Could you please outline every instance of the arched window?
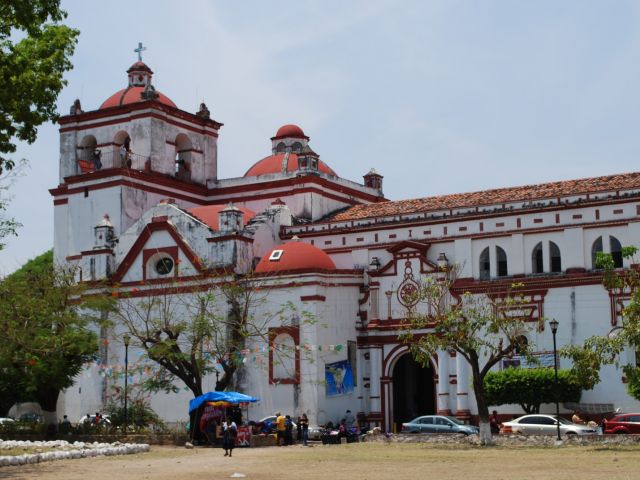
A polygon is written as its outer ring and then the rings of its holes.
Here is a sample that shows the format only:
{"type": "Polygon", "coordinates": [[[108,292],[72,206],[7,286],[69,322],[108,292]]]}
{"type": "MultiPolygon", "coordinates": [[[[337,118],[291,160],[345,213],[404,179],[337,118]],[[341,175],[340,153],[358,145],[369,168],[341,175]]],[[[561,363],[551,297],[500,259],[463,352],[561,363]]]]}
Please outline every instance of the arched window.
{"type": "Polygon", "coordinates": [[[299,338],[299,327],[279,327],[269,329],[269,384],[276,384],[281,383],[286,384],[298,384],[300,380],[300,361],[299,338]]]}
{"type": "Polygon", "coordinates": [[[480,253],[479,264],[479,277],[482,281],[490,278],[490,254],[489,247],[487,247],[480,253]]]}
{"type": "Polygon", "coordinates": [[[497,275],[498,277],[507,276],[508,274],[507,256],[505,251],[500,247],[496,245],[497,275]]]}
{"type": "Polygon", "coordinates": [[[273,341],[274,354],[273,371],[273,378],[276,380],[282,380],[284,379],[291,380],[295,378],[295,342],[292,336],[287,333],[280,333],[273,341]]]}
{"type": "Polygon", "coordinates": [[[286,148],[286,146],[284,142],[279,142],[276,147],[276,151],[277,153],[281,153],[285,152],[286,148]]]}
{"type": "Polygon", "coordinates": [[[92,135],[86,135],[81,141],[77,148],[77,160],[80,173],[84,173],[101,169],[102,167],[99,150],[97,148],[97,143],[96,138],[92,135]]]}
{"type": "Polygon", "coordinates": [[[609,236],[610,244],[610,251],[613,261],[615,268],[622,268],[623,266],[622,248],[621,244],[617,238],[613,236],[609,236]]]}
{"type": "Polygon", "coordinates": [[[302,148],[302,144],[300,142],[296,142],[292,144],[292,152],[297,153],[301,152],[302,148]]]}
{"type": "Polygon", "coordinates": [[[561,261],[561,255],[559,247],[555,243],[550,241],[549,244],[550,251],[551,267],[551,272],[562,272],[561,261]]]}
{"type": "Polygon", "coordinates": [[[598,267],[596,263],[597,255],[597,254],[602,252],[603,250],[603,244],[602,237],[598,237],[594,242],[592,246],[591,253],[592,267],[593,269],[597,269],[598,267]]]}
{"type": "Polygon", "coordinates": [[[527,350],[528,344],[528,340],[526,336],[524,335],[519,335],[519,336],[515,338],[515,353],[518,355],[523,355],[527,350]]]}
{"type": "Polygon", "coordinates": [[[544,272],[543,257],[543,245],[540,241],[534,248],[532,252],[532,272],[535,274],[542,273],[544,272]]]}
{"type": "Polygon", "coordinates": [[[175,143],[175,177],[180,180],[189,181],[191,177],[191,164],[192,142],[186,134],[182,133],[176,136],[175,143]]]}
{"type": "Polygon", "coordinates": [[[120,167],[132,167],[131,152],[131,139],[129,135],[126,131],[120,131],[114,136],[115,154],[113,162],[113,166],[117,168],[120,167]]]}

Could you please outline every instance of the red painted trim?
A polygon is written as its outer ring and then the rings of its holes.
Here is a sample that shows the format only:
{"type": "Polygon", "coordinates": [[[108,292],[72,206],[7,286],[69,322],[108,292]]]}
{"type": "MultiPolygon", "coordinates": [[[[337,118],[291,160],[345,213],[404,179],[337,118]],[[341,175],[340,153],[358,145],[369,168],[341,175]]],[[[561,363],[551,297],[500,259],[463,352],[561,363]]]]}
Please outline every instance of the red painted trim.
{"type": "MultiPolygon", "coordinates": [[[[583,224],[569,224],[562,226],[555,225],[546,227],[540,227],[521,230],[510,230],[498,232],[484,232],[483,234],[477,233],[466,235],[454,235],[446,237],[441,237],[425,239],[419,241],[427,242],[431,245],[450,243],[455,240],[464,239],[482,239],[504,237],[508,237],[514,233],[521,233],[525,234],[557,232],[570,228],[580,227],[584,229],[590,229],[606,227],[626,226],[638,220],[626,219],[624,220],[615,220],[604,222],[591,222],[583,224]]],[[[390,243],[378,244],[371,243],[367,244],[323,249],[326,253],[332,254],[353,252],[355,250],[374,248],[384,248],[395,243],[390,243]]],[[[316,236],[321,236],[330,233],[326,232],[317,232],[316,236]]],[[[298,234],[300,238],[312,236],[310,235],[298,234]]],[[[281,235],[281,238],[291,238],[287,235],[286,237],[281,235]]],[[[390,228],[399,228],[397,227],[387,227],[390,228]]]]}
{"type": "Polygon", "coordinates": [[[53,204],[55,206],[60,205],[64,205],[68,204],[69,199],[68,198],[64,198],[62,199],[54,199],[53,204]]]}
{"type": "Polygon", "coordinates": [[[251,244],[254,242],[254,239],[235,234],[231,234],[229,235],[225,235],[217,237],[211,237],[206,239],[208,243],[213,243],[227,241],[239,241],[251,244]]]}
{"type": "Polygon", "coordinates": [[[382,197],[377,197],[355,190],[346,188],[314,175],[304,176],[261,182],[251,181],[244,185],[209,189],[202,185],[180,181],[171,176],[153,172],[145,172],[123,168],[113,168],[77,175],[69,176],[64,179],[68,183],[49,190],[52,196],[67,194],[84,193],[85,189],[92,190],[97,190],[114,186],[126,186],[149,192],[178,198],[202,205],[228,203],[239,199],[232,195],[243,194],[242,202],[279,197],[290,197],[298,194],[313,193],[350,205],[356,205],[359,201],[370,202],[376,202],[386,200],[382,197]],[[72,184],[119,176],[123,177],[106,182],[73,188],[68,187],[72,184]],[[151,182],[154,186],[136,183],[135,180],[151,182]],[[175,188],[178,192],[167,191],[159,187],[175,188]],[[203,197],[194,198],[189,193],[203,197]],[[328,189],[324,190],[317,187],[323,187],[328,189]],[[310,184],[316,186],[301,186],[310,184]]]}
{"type": "Polygon", "coordinates": [[[112,278],[113,282],[120,282],[142,250],[146,243],[154,232],[165,230],[170,234],[178,246],[185,254],[194,267],[199,271],[203,271],[198,257],[188,244],[184,240],[172,224],[166,222],[161,222],[151,223],[146,226],[119,266],[112,278]]]}
{"type": "Polygon", "coordinates": [[[107,253],[108,254],[113,254],[113,250],[108,248],[104,248],[102,249],[90,250],[86,251],[82,251],[81,254],[83,256],[87,256],[103,254],[107,253]]]}
{"type": "Polygon", "coordinates": [[[74,255],[71,255],[66,257],[66,259],[67,261],[78,260],[82,258],[82,254],[78,254],[74,255]]]}
{"type": "Polygon", "coordinates": [[[326,299],[326,297],[322,295],[309,295],[305,296],[301,296],[300,299],[302,302],[311,301],[317,301],[324,302],[326,299]]]}
{"type": "Polygon", "coordinates": [[[554,288],[602,284],[603,273],[600,271],[560,275],[556,275],[529,277],[525,276],[515,278],[511,277],[503,279],[492,280],[486,281],[467,278],[457,280],[451,288],[452,293],[459,295],[465,292],[478,293],[497,294],[501,292],[506,292],[513,291],[512,285],[514,281],[524,284],[522,288],[518,288],[517,293],[540,292],[538,291],[554,288]]]}
{"type": "Polygon", "coordinates": [[[274,364],[273,354],[275,346],[274,341],[277,336],[281,334],[288,334],[293,338],[295,346],[299,348],[299,327],[289,326],[285,327],[280,327],[270,328],[268,332],[269,338],[269,384],[300,384],[300,350],[296,348],[295,355],[295,371],[294,378],[286,379],[276,379],[273,374],[274,364]]]}
{"type": "Polygon", "coordinates": [[[174,120],[168,117],[151,112],[147,112],[122,118],[82,125],[78,125],[74,127],[66,127],[58,129],[60,133],[64,133],[72,131],[80,131],[108,126],[112,125],[127,124],[134,120],[145,118],[151,118],[163,121],[165,123],[199,134],[217,138],[218,136],[217,130],[211,131],[201,127],[200,128],[174,120]]]}
{"type": "MultiPolygon", "coordinates": [[[[60,117],[57,122],[61,125],[67,125],[75,123],[82,123],[98,119],[124,115],[137,111],[150,109],[162,111],[182,120],[188,121],[201,127],[208,127],[217,130],[224,125],[212,119],[206,119],[186,111],[166,105],[156,100],[147,100],[149,101],[138,102],[102,109],[95,110],[77,115],[68,115],[60,117]]],[[[122,123],[123,119],[113,119],[111,123],[122,123]]],[[[166,116],[158,116],[162,119],[166,119],[166,116]]]]}

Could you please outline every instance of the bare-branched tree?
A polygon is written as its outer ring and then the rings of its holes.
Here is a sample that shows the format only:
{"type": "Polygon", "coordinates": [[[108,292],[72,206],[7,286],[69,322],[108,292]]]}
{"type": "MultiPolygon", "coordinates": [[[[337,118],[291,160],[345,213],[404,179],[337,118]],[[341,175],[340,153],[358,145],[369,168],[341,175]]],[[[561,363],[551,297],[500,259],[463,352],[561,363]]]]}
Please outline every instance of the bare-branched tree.
{"type": "Polygon", "coordinates": [[[523,334],[538,327],[542,320],[531,322],[524,309],[525,297],[520,293],[518,285],[495,290],[487,294],[474,294],[460,289],[457,283],[460,266],[454,266],[438,278],[428,277],[422,281],[416,292],[417,305],[408,311],[406,329],[399,337],[409,345],[415,359],[425,366],[437,352],[454,351],[469,363],[472,375],[472,381],[480,424],[480,439],[482,444],[487,445],[493,443],[489,423],[489,413],[484,384],[484,379],[488,372],[503,359],[514,355],[517,349],[521,355],[529,355],[533,345],[522,341],[523,334]]]}

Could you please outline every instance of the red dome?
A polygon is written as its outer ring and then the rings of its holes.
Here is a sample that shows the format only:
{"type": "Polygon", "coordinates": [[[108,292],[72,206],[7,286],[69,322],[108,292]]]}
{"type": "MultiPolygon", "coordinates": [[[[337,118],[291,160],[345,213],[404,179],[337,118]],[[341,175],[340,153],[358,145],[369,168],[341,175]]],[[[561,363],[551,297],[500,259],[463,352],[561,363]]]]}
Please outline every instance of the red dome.
{"type": "MultiPolygon", "coordinates": [[[[245,173],[244,177],[272,174],[294,172],[298,170],[298,155],[290,153],[288,158],[287,165],[283,169],[283,163],[285,155],[284,153],[280,153],[266,157],[256,163],[245,173]]],[[[329,175],[336,176],[336,174],[327,164],[320,160],[318,160],[318,171],[329,175]]]]}
{"type": "MultiPolygon", "coordinates": [[[[213,230],[218,231],[219,229],[219,214],[223,209],[227,208],[227,205],[210,205],[206,206],[196,207],[186,210],[192,215],[206,224],[213,230]]],[[[234,207],[243,212],[243,222],[245,225],[257,214],[253,211],[243,207],[234,207]]]]}
{"type": "MultiPolygon", "coordinates": [[[[145,88],[141,86],[131,86],[117,92],[104,101],[100,107],[102,109],[135,103],[144,101],[141,95],[145,88]]],[[[170,99],[160,92],[156,91],[156,92],[160,96],[156,99],[161,103],[174,108],[177,108],[176,104],[170,99]]]]}
{"type": "Polygon", "coordinates": [[[312,245],[300,242],[292,242],[274,248],[261,259],[256,268],[256,273],[266,273],[305,270],[336,270],[335,264],[328,254],[316,247],[312,245]]]}
{"type": "Polygon", "coordinates": [[[279,128],[275,136],[271,139],[286,138],[299,138],[308,139],[308,138],[300,127],[296,125],[291,124],[287,124],[279,128]]]}

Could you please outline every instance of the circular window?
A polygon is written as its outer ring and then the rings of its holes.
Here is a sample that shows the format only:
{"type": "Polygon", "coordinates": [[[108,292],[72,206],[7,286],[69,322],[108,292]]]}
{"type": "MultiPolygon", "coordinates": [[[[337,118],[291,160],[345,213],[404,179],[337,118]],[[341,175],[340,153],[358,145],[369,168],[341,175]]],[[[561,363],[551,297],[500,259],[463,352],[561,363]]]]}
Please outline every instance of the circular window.
{"type": "Polygon", "coordinates": [[[160,275],[168,275],[173,269],[174,263],[172,259],[168,257],[165,257],[156,262],[155,268],[156,272],[160,275]]]}

